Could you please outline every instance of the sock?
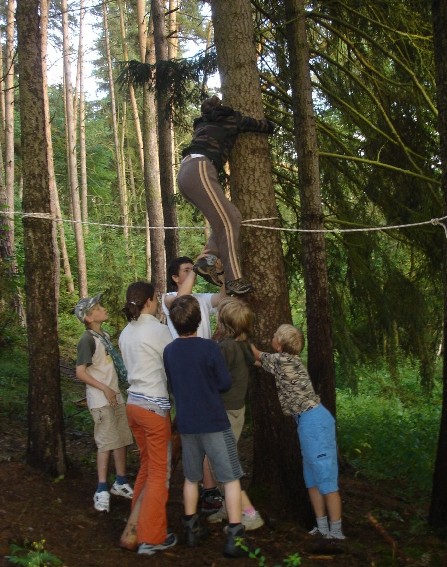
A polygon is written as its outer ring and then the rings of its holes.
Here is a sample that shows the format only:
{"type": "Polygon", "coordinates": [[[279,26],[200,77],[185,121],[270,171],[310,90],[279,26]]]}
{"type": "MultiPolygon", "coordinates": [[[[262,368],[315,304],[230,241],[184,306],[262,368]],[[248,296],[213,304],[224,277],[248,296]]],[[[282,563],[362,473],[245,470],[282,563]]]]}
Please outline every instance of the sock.
{"type": "Polygon", "coordinates": [[[323,516],[323,517],[316,518],[317,524],[318,529],[322,535],[328,535],[329,533],[329,528],[327,516],[323,516]]]}
{"type": "Polygon", "coordinates": [[[243,514],[248,517],[252,518],[255,517],[256,513],[256,511],[254,507],[252,506],[243,510],[243,514]]]}
{"type": "Polygon", "coordinates": [[[194,515],[194,514],[190,515],[184,515],[183,517],[186,522],[190,520],[194,515]]]}
{"type": "Polygon", "coordinates": [[[330,522],[330,529],[329,534],[332,538],[339,539],[345,539],[345,536],[343,535],[342,528],[342,523],[341,519],[339,520],[334,522],[330,522]]]}
{"type": "Polygon", "coordinates": [[[124,476],[116,475],[116,480],[117,484],[121,485],[129,483],[128,482],[127,477],[125,474],[124,476]]]}
{"type": "Polygon", "coordinates": [[[108,491],[108,486],[107,482],[98,482],[98,484],[96,492],[108,491]]]}

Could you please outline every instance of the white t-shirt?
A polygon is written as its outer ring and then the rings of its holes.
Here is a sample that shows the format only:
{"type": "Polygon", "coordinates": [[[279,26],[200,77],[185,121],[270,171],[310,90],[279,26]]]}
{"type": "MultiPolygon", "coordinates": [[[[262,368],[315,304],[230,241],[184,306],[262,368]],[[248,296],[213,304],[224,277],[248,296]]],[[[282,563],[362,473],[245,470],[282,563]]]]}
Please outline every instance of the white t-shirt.
{"type": "MultiPolygon", "coordinates": [[[[77,365],[86,365],[88,374],[100,382],[105,384],[117,393],[117,402],[120,404],[124,403],[118,384],[118,379],[111,356],[107,353],[105,348],[100,339],[96,337],[86,330],[80,339],[77,349],[77,365]]],[[[86,392],[87,404],[89,409],[100,408],[110,404],[109,403],[103,391],[86,383],[86,392]]]]}
{"type": "Polygon", "coordinates": [[[133,320],[129,322],[120,335],[119,344],[123,359],[128,372],[129,392],[141,394],[147,397],[158,398],[168,398],[167,381],[163,361],[163,349],[173,340],[166,325],[161,324],[152,314],[140,314],[138,320],[133,320]]]}
{"type": "MultiPolygon", "coordinates": [[[[214,294],[210,293],[193,293],[192,295],[198,300],[201,312],[201,321],[198,328],[197,336],[206,339],[210,339],[212,335],[210,320],[210,316],[216,312],[216,308],[212,304],[212,298],[214,294]]],[[[163,312],[166,317],[166,322],[173,339],[177,338],[178,334],[174,327],[169,314],[169,310],[165,304],[164,300],[166,296],[177,296],[177,292],[169,292],[163,296],[162,306],[163,312]]]]}

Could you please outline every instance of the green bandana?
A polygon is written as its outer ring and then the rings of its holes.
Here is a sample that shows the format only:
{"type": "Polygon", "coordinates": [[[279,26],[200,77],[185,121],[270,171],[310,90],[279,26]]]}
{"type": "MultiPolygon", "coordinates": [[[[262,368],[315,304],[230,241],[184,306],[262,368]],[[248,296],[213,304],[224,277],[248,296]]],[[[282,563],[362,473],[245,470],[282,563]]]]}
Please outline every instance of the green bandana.
{"type": "Polygon", "coordinates": [[[110,340],[106,336],[96,332],[90,329],[89,332],[100,340],[104,346],[107,352],[112,358],[119,381],[123,383],[127,383],[127,378],[128,374],[122,358],[119,352],[115,349],[110,340]]]}

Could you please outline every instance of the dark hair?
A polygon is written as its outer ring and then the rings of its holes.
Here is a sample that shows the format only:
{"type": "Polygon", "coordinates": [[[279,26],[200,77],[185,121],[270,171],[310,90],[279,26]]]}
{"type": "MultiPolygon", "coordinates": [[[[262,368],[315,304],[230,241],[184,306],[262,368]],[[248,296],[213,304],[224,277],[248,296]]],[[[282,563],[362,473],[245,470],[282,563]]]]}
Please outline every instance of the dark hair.
{"type": "Polygon", "coordinates": [[[126,294],[126,303],[123,309],[123,311],[126,317],[127,321],[136,320],[138,319],[144,306],[148,299],[154,299],[155,288],[152,283],[141,281],[137,281],[128,286],[126,294]]]}
{"type": "Polygon", "coordinates": [[[178,276],[180,268],[182,264],[194,264],[193,260],[190,257],[184,256],[173,259],[168,266],[167,271],[167,283],[168,291],[177,291],[177,285],[173,279],[173,276],[178,276]]]}
{"type": "Polygon", "coordinates": [[[201,112],[202,114],[206,114],[219,107],[222,106],[222,102],[218,96],[215,95],[211,97],[204,100],[201,105],[201,112]]]}
{"type": "Polygon", "coordinates": [[[176,298],[173,302],[170,309],[170,318],[179,336],[186,336],[191,335],[196,332],[201,321],[201,315],[200,306],[198,300],[191,295],[183,295],[176,298]]]}

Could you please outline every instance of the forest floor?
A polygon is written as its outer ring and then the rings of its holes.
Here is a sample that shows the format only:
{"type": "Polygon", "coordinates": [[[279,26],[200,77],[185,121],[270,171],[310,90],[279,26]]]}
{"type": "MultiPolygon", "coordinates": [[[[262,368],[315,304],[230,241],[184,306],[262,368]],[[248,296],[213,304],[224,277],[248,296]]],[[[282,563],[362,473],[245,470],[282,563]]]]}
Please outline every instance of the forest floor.
{"type": "MultiPolygon", "coordinates": [[[[405,488],[394,483],[372,482],[356,476],[351,469],[342,470],[340,482],[344,508],[344,530],[348,538],[343,543],[312,538],[304,527],[270,516],[268,510],[259,508],[267,524],[261,528],[247,533],[248,542],[264,559],[225,559],[221,554],[224,541],[221,524],[210,524],[210,537],[201,548],[189,548],[181,544],[149,558],[121,549],[118,543],[129,513],[129,501],[112,495],[110,513],[97,513],[93,507],[92,498],[96,483],[95,464],[95,448],[91,435],[74,431],[67,427],[66,436],[67,452],[72,466],[65,478],[56,481],[25,464],[26,438],[26,423],[15,415],[0,414],[0,557],[3,565],[9,565],[4,556],[10,554],[10,545],[45,540],[45,549],[60,558],[66,567],[123,567],[147,564],[159,566],[194,567],[219,567],[231,564],[273,567],[298,564],[286,560],[298,552],[302,566],[381,567],[407,565],[425,567],[447,567],[447,542],[439,539],[426,528],[427,498],[411,499],[405,495],[405,488]]],[[[180,462],[173,475],[168,508],[168,516],[171,528],[181,535],[182,496],[181,491],[183,477],[180,462]]],[[[239,452],[247,476],[243,482],[249,482],[251,467],[251,439],[247,431],[241,438],[239,452]]],[[[129,461],[129,475],[132,484],[138,468],[138,455],[132,446],[129,461]]]]}

